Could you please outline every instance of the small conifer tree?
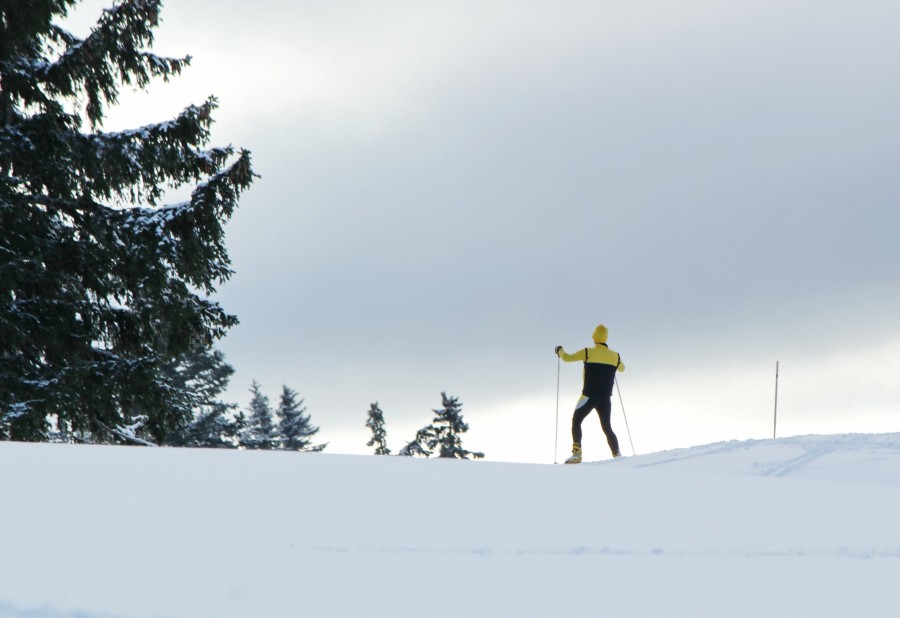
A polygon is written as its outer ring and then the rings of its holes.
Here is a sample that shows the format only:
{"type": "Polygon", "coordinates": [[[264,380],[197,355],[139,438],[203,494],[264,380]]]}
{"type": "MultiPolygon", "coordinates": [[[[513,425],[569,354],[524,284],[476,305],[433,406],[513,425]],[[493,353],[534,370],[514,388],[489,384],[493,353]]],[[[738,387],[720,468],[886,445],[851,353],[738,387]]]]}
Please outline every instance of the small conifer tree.
{"type": "Polygon", "coordinates": [[[280,439],[280,448],[287,450],[302,451],[322,451],[328,445],[324,444],[312,446],[312,438],[318,433],[319,428],[312,425],[310,415],[306,413],[303,399],[298,399],[297,393],[284,385],[277,411],[277,415],[279,419],[280,439]]]}
{"type": "Polygon", "coordinates": [[[187,395],[183,404],[190,408],[190,412],[182,415],[190,420],[184,427],[175,430],[167,437],[167,443],[173,446],[180,446],[218,448],[233,448],[237,446],[237,428],[233,415],[236,405],[219,401],[218,396],[226,388],[235,369],[224,360],[224,354],[211,348],[198,348],[182,357],[178,363],[167,371],[171,376],[172,381],[187,395]]]}
{"type": "Polygon", "coordinates": [[[240,436],[240,446],[249,449],[261,449],[266,450],[276,448],[278,443],[278,438],[269,399],[262,392],[259,383],[254,380],[251,385],[250,391],[252,396],[248,409],[249,413],[247,417],[246,426],[240,436]]]}
{"type": "Polygon", "coordinates": [[[372,437],[366,445],[370,447],[375,446],[375,455],[390,455],[391,452],[386,443],[386,437],[385,420],[382,412],[377,402],[371,404],[366,424],[372,432],[372,437]]]}
{"type": "Polygon", "coordinates": [[[429,425],[418,430],[413,440],[406,444],[398,453],[401,456],[416,456],[429,457],[432,453],[433,449],[428,446],[433,442],[435,434],[434,428],[429,425]]]}
{"type": "Polygon", "coordinates": [[[434,432],[428,444],[429,450],[433,451],[437,449],[439,458],[448,458],[468,459],[470,456],[476,459],[484,458],[484,453],[468,451],[462,447],[462,435],[468,431],[469,427],[463,420],[462,413],[462,405],[456,397],[448,397],[446,393],[442,392],[442,409],[434,410],[435,414],[433,424],[434,432]]]}
{"type": "Polygon", "coordinates": [[[213,404],[199,411],[192,422],[186,427],[182,433],[173,435],[170,441],[171,445],[176,446],[214,448],[236,448],[238,444],[239,425],[231,415],[235,404],[226,404],[219,402],[214,402],[213,404]]]}

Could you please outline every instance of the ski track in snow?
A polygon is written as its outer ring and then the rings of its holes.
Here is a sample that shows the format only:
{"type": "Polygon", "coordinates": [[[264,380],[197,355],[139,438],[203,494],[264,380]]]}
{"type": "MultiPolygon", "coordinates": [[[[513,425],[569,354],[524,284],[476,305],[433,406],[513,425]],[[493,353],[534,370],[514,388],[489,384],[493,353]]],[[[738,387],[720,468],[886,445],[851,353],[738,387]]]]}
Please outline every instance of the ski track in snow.
{"type": "Polygon", "coordinates": [[[561,556],[569,557],[588,556],[624,556],[695,557],[778,558],[842,558],[862,560],[875,559],[893,559],[900,558],[900,547],[888,548],[846,548],[763,550],[732,549],[718,550],[669,550],[662,548],[653,548],[646,550],[611,548],[574,547],[566,549],[499,549],[487,547],[468,548],[388,547],[313,547],[302,548],[301,551],[342,554],[385,554],[457,555],[491,557],[496,556],[527,557],[538,557],[561,556]]]}
{"type": "MultiPolygon", "coordinates": [[[[780,477],[803,476],[813,463],[839,457],[843,463],[856,461],[852,456],[856,454],[858,460],[872,460],[874,455],[896,458],[900,456],[900,446],[894,433],[877,436],[866,434],[848,434],[833,436],[802,436],[778,439],[776,448],[781,452],[795,450],[802,452],[792,457],[774,457],[769,462],[753,460],[746,469],[738,472],[729,467],[724,473],[740,473],[753,476],[780,477]]],[[[641,462],[630,466],[636,469],[675,465],[704,460],[714,457],[736,457],[752,451],[754,447],[768,441],[751,440],[747,441],[731,441],[649,455],[640,457],[641,462]]],[[[872,480],[864,476],[847,479],[853,482],[885,482],[872,480]]],[[[593,463],[601,465],[616,465],[620,462],[602,461],[593,463]]],[[[895,484],[900,485],[900,470],[895,484]]],[[[821,480],[842,480],[825,478],[821,480]]]]}
{"type": "Polygon", "coordinates": [[[23,608],[0,602],[0,618],[118,618],[120,617],[107,614],[80,612],[62,613],[49,608],[23,608]]]}
{"type": "Polygon", "coordinates": [[[786,462],[780,465],[775,466],[768,470],[763,471],[761,475],[765,476],[786,477],[806,468],[812,462],[828,455],[830,451],[812,451],[800,456],[786,462]]]}

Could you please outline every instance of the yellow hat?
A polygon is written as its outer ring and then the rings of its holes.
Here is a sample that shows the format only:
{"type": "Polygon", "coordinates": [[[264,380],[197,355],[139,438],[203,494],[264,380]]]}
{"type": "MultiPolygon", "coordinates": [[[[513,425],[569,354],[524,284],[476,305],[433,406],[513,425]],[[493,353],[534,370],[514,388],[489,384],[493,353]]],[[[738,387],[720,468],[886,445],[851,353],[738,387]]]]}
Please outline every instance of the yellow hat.
{"type": "Polygon", "coordinates": [[[593,333],[592,338],[595,343],[600,344],[606,343],[608,338],[608,331],[607,327],[601,324],[596,327],[593,333]]]}

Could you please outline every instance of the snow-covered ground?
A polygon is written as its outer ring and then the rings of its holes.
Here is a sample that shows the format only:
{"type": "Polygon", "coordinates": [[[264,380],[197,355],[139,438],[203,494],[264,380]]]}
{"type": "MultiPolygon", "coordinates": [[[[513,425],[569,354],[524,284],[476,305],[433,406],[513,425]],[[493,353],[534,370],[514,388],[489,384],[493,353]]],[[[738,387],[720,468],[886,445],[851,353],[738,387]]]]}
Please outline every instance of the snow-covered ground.
{"type": "Polygon", "coordinates": [[[900,434],[795,437],[770,441],[731,442],[577,466],[513,464],[390,457],[0,443],[0,528],[5,533],[0,556],[0,618],[114,618],[358,616],[747,617],[900,616],[900,434]]]}

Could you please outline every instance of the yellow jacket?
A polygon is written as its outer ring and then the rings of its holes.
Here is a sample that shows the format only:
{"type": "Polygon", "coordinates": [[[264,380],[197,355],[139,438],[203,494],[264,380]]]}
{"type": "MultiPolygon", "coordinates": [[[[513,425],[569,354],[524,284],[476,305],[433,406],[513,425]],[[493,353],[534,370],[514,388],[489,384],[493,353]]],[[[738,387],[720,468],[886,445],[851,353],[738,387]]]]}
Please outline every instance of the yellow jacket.
{"type": "Polygon", "coordinates": [[[589,397],[594,396],[611,396],[616,372],[623,372],[625,368],[618,353],[608,348],[606,344],[608,332],[605,326],[599,325],[592,335],[595,344],[594,348],[586,348],[570,354],[560,347],[558,349],[558,355],[563,361],[570,362],[580,361],[584,362],[584,384],[582,394],[589,397]]]}
{"type": "Polygon", "coordinates": [[[607,344],[596,344],[595,348],[585,348],[571,354],[566,353],[564,349],[560,349],[559,356],[563,361],[568,362],[582,361],[588,363],[597,363],[611,365],[616,368],[618,372],[623,372],[625,368],[618,353],[608,348],[607,344]]]}

